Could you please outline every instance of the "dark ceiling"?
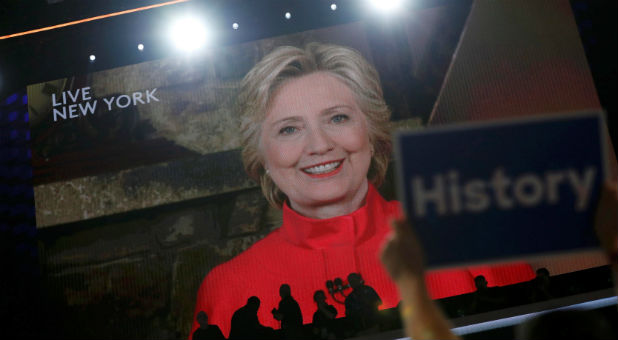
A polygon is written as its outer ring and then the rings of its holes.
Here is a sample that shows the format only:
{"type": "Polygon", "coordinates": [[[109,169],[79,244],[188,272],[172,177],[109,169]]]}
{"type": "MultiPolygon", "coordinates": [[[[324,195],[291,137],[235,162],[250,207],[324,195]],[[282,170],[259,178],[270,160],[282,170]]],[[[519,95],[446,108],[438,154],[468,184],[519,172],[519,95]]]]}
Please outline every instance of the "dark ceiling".
{"type": "Polygon", "coordinates": [[[0,4],[0,21],[2,24],[0,27],[0,35],[4,35],[38,28],[113,12],[121,11],[139,7],[168,2],[170,0],[3,0],[0,4]]]}
{"type": "MultiPolygon", "coordinates": [[[[103,19],[0,41],[0,95],[5,95],[32,83],[165,57],[170,53],[167,43],[161,39],[163,28],[175,14],[184,12],[199,13],[207,16],[223,44],[230,44],[347,22],[360,19],[364,13],[358,8],[361,1],[349,0],[337,0],[341,8],[334,13],[329,7],[333,1],[319,0],[282,0],[260,1],[236,0],[192,0],[185,2],[103,19]],[[232,30],[230,25],[237,20],[249,29],[232,30]],[[284,11],[301,14],[288,21],[283,18],[284,11]],[[140,54],[135,47],[140,42],[149,47],[140,54]],[[97,63],[88,63],[88,57],[92,52],[97,55],[97,63]]],[[[0,6],[0,36],[96,16],[170,1],[154,0],[127,1],[120,0],[48,0],[51,4],[44,0],[4,0],[0,6]]],[[[415,2],[415,7],[436,6],[445,1],[424,0],[415,2]]]]}
{"type": "MultiPolygon", "coordinates": [[[[368,14],[361,9],[362,0],[191,0],[186,2],[113,17],[19,37],[0,40],[0,98],[22,89],[29,84],[170,56],[171,51],[161,37],[163,28],[173,14],[189,11],[206,14],[225,45],[357,20],[368,14]],[[231,22],[239,21],[249,29],[231,30],[231,22]],[[283,18],[284,11],[301,14],[288,21],[283,18]],[[141,53],[134,47],[140,42],[149,47],[141,53]],[[339,4],[339,8],[335,13],[328,8],[332,2],[339,4]],[[88,57],[92,52],[98,56],[95,63],[88,62],[88,57]]],[[[592,72],[603,106],[611,113],[615,112],[616,74],[616,1],[591,0],[587,1],[571,0],[570,3],[576,18],[592,72]]],[[[149,5],[164,3],[170,0],[0,0],[0,36],[149,5]]],[[[439,6],[453,1],[441,0],[418,0],[409,2],[409,6],[422,7],[439,6]]]]}

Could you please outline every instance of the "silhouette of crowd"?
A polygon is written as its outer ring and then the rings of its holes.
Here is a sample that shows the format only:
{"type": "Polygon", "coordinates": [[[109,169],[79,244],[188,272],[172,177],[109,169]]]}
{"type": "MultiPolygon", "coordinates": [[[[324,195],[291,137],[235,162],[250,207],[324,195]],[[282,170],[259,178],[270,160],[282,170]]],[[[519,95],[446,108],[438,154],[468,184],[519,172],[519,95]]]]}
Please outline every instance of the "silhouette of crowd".
{"type": "MultiPolygon", "coordinates": [[[[316,309],[311,324],[304,326],[300,307],[292,295],[292,290],[289,284],[283,283],[279,289],[280,301],[277,307],[271,310],[273,318],[280,322],[280,331],[262,325],[259,320],[258,313],[261,303],[258,297],[252,296],[248,299],[246,304],[235,311],[232,317],[229,339],[338,339],[351,336],[366,331],[380,331],[380,318],[378,308],[382,302],[377,292],[364,282],[360,274],[352,272],[348,277],[348,284],[343,284],[342,279],[337,279],[333,289],[333,284],[328,284],[330,294],[336,302],[345,304],[345,319],[337,319],[337,309],[332,305],[328,304],[326,295],[323,290],[314,291],[313,298],[316,304],[316,309]],[[334,298],[337,291],[345,299],[342,301],[334,298]],[[349,294],[345,294],[345,289],[353,289],[349,294]]],[[[225,339],[218,326],[208,324],[208,317],[204,311],[200,311],[197,315],[197,320],[200,326],[192,335],[192,340],[209,339],[225,339]]]]}
{"type": "MultiPolygon", "coordinates": [[[[402,323],[397,308],[383,310],[379,310],[381,300],[378,292],[364,281],[360,273],[350,273],[346,281],[338,279],[327,285],[328,297],[324,290],[313,291],[313,299],[316,305],[311,324],[303,324],[301,310],[293,296],[290,285],[283,283],[279,289],[280,303],[271,309],[272,317],[280,322],[280,329],[263,326],[258,317],[258,311],[261,306],[259,297],[251,296],[245,305],[240,307],[232,316],[229,339],[340,339],[402,328],[402,323]],[[331,303],[345,304],[345,315],[338,315],[337,309],[331,303]]],[[[482,276],[475,277],[476,291],[472,293],[436,300],[448,318],[452,318],[480,313],[582,293],[588,291],[611,287],[611,273],[608,267],[598,267],[577,272],[551,276],[546,268],[537,269],[535,278],[530,281],[503,287],[488,287],[486,279],[482,276]]],[[[197,320],[200,326],[193,334],[193,340],[210,339],[225,339],[218,326],[208,324],[208,317],[204,311],[197,314],[197,320]]]]}

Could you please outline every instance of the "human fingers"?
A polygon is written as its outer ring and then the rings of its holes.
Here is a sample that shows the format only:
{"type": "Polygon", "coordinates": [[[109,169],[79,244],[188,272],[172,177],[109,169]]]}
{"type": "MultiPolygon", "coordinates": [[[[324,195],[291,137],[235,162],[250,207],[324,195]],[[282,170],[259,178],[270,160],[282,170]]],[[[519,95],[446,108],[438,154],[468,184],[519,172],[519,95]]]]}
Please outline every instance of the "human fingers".
{"type": "Polygon", "coordinates": [[[395,271],[394,275],[399,275],[403,273],[416,276],[423,275],[423,254],[420,246],[408,220],[404,218],[391,221],[391,225],[393,232],[389,238],[385,248],[386,252],[384,254],[390,262],[395,271]]]}

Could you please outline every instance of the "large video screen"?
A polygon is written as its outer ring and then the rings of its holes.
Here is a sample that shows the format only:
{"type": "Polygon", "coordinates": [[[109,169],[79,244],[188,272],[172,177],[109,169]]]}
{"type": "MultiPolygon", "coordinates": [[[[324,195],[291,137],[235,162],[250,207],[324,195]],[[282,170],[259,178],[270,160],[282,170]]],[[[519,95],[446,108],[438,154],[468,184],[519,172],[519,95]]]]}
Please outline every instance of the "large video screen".
{"type": "MultiPolygon", "coordinates": [[[[540,91],[555,74],[534,63],[536,45],[517,57],[523,70],[536,74],[532,99],[521,94],[530,89],[520,71],[511,69],[505,51],[491,50],[492,38],[480,32],[494,24],[506,9],[467,5],[423,8],[401,14],[391,22],[368,19],[232,45],[216,46],[189,56],[179,56],[29,85],[28,98],[37,229],[48,309],[59,315],[58,333],[68,337],[189,337],[198,326],[196,317],[201,310],[229,337],[235,312],[250,305],[249,298],[259,298],[258,322],[277,331],[282,324],[272,311],[280,306],[282,284],[287,284],[301,311],[303,324],[312,323],[317,307],[313,297],[320,289],[339,318],[346,315],[346,298],[352,291],[353,272],[375,290],[381,301],[380,310],[391,310],[399,304],[398,291],[377,258],[380,246],[389,229],[387,219],[400,215],[388,131],[421,128],[428,125],[578,109],[598,105],[593,87],[573,90],[580,94],[571,101],[547,99],[543,91],[554,92],[561,84],[540,91]],[[488,82],[501,69],[512,86],[488,82]]],[[[491,286],[504,286],[532,280],[538,267],[547,267],[556,274],[604,264],[595,256],[577,261],[547,260],[458,268],[427,273],[430,296],[440,299],[474,292],[474,278],[482,274],[491,286]]],[[[572,53],[558,62],[565,77],[586,77],[586,64],[574,27],[559,46],[549,46],[553,54],[572,53]]],[[[558,28],[574,24],[568,10],[557,14],[545,7],[537,16],[554,15],[558,28]]],[[[504,34],[536,34],[505,30],[504,34]]]]}

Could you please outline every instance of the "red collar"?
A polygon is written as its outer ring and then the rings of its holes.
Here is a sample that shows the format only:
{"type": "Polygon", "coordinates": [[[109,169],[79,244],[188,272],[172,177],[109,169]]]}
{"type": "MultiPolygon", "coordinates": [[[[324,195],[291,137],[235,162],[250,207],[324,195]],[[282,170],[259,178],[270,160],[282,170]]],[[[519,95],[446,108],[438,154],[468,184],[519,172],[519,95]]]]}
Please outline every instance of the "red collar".
{"type": "Polygon", "coordinates": [[[349,214],[326,219],[314,219],[303,216],[294,211],[285,202],[283,208],[283,223],[279,230],[283,238],[288,242],[300,247],[314,249],[322,249],[343,246],[351,246],[359,244],[376,234],[377,226],[382,226],[386,224],[386,207],[387,203],[371,183],[369,183],[365,203],[362,207],[349,214]]]}

